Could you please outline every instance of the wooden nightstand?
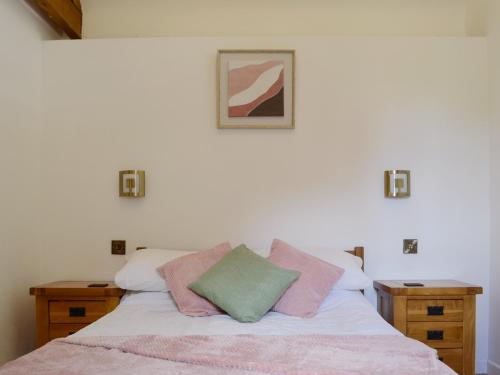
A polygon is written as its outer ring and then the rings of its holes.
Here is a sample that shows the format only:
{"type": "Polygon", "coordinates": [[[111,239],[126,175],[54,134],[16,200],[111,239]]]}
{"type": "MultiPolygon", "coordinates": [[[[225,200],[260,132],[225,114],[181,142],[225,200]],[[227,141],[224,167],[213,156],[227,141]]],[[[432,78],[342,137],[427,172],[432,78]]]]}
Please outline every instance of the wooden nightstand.
{"type": "Polygon", "coordinates": [[[116,286],[113,282],[60,281],[41,285],[30,288],[30,294],[36,296],[37,348],[53,339],[67,336],[79,330],[112,311],[119,303],[121,297],[125,291],[116,286]],[[107,283],[107,287],[87,287],[93,283],[107,283]]]}
{"type": "Polygon", "coordinates": [[[462,375],[475,375],[475,326],[476,294],[482,294],[482,287],[451,280],[420,280],[424,287],[408,287],[404,285],[404,281],[389,280],[387,281],[375,281],[374,286],[378,296],[378,310],[382,317],[405,335],[420,341],[438,350],[438,357],[455,371],[462,375]]]}

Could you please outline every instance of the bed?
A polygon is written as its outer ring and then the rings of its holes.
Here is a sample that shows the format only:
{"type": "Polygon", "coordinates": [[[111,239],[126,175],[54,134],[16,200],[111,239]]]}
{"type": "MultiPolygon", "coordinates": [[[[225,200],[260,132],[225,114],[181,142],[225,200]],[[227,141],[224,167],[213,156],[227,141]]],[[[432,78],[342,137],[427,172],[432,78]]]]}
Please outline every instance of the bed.
{"type": "MultiPolygon", "coordinates": [[[[347,290],[333,290],[324,301],[315,317],[308,319],[294,317],[271,311],[258,322],[250,324],[239,323],[227,315],[193,317],[182,315],[168,292],[127,292],[120,304],[114,311],[68,338],[54,340],[43,347],[0,368],[1,375],[20,374],[210,374],[252,375],[259,374],[335,375],[420,374],[451,375],[455,373],[438,360],[435,351],[416,341],[406,338],[380,317],[361,291],[347,290]]],[[[351,252],[363,258],[362,247],[351,252]]]]}

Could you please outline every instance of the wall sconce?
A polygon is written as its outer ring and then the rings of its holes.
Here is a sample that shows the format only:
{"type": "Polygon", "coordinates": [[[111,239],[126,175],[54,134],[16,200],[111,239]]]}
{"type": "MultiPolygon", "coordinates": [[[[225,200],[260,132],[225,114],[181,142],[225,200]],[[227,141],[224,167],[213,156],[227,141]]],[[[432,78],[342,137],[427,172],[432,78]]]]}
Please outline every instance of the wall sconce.
{"type": "Polygon", "coordinates": [[[395,198],[410,197],[410,170],[387,170],[384,175],[385,179],[385,197],[390,198],[395,198]]]}
{"type": "Polygon", "coordinates": [[[141,170],[127,170],[119,172],[119,197],[145,197],[145,171],[141,170]]]}

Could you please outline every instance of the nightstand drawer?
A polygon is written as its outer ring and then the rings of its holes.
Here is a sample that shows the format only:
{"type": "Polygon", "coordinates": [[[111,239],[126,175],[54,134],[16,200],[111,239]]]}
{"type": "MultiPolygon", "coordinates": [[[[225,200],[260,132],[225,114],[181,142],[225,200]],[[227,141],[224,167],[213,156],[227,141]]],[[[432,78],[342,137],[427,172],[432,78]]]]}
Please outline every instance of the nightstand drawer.
{"type": "Polygon", "coordinates": [[[408,336],[424,343],[434,348],[462,348],[463,344],[463,324],[460,322],[409,322],[407,325],[407,336],[408,336]]]}
{"type": "Polygon", "coordinates": [[[463,321],[463,300],[459,299],[455,300],[441,300],[437,299],[433,300],[429,299],[430,300],[425,299],[415,300],[409,299],[407,303],[407,320],[411,322],[426,321],[452,321],[459,322],[463,321]]]}
{"type": "Polygon", "coordinates": [[[438,349],[438,358],[442,361],[456,372],[461,374],[463,370],[463,349],[438,349]]]}
{"type": "Polygon", "coordinates": [[[49,327],[49,340],[53,340],[54,339],[68,336],[75,333],[81,329],[87,326],[89,324],[51,324],[49,327]]]}
{"type": "Polygon", "coordinates": [[[50,323],[92,323],[107,313],[106,301],[95,301],[71,300],[69,301],[51,301],[49,304],[49,313],[50,323]]]}

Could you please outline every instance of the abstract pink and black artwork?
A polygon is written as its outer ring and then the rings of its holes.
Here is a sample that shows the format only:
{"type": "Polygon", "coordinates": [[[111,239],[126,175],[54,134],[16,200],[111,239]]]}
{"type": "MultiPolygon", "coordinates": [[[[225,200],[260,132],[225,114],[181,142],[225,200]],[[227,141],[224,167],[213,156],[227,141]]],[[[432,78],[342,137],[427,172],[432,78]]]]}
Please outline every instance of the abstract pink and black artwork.
{"type": "Polygon", "coordinates": [[[218,128],[294,128],[294,50],[231,50],[229,51],[219,51],[218,62],[218,128]]]}
{"type": "Polygon", "coordinates": [[[283,90],[284,80],[284,64],[282,60],[271,60],[269,61],[250,61],[246,62],[238,61],[229,61],[228,94],[228,109],[229,117],[280,116],[284,116],[284,94],[283,90]]]}

